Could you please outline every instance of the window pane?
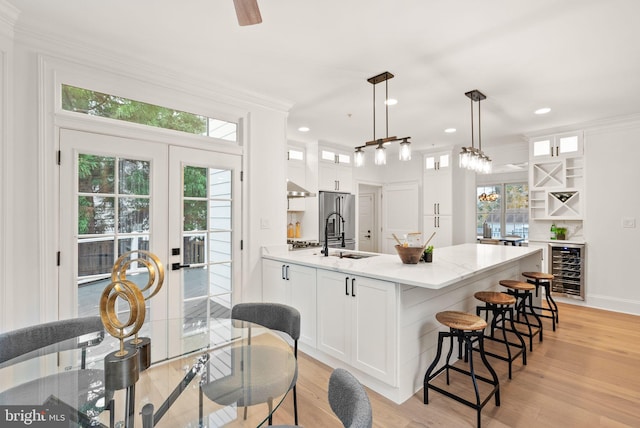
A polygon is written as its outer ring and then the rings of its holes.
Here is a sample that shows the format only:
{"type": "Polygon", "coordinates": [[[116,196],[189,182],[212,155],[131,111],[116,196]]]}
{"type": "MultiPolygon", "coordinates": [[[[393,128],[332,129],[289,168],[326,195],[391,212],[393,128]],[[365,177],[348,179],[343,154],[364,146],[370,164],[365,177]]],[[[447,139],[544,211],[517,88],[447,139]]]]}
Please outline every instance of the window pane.
{"type": "Polygon", "coordinates": [[[209,261],[211,263],[226,262],[231,261],[231,232],[214,232],[210,234],[209,253],[210,254],[209,261]]]}
{"type": "Polygon", "coordinates": [[[86,89],[66,85],[62,85],[62,109],[68,111],[118,120],[205,136],[236,142],[237,138],[237,123],[230,122],[172,109],[86,89]]]}
{"type": "Polygon", "coordinates": [[[114,253],[114,241],[112,238],[108,239],[90,238],[92,239],[80,239],[78,243],[78,277],[93,275],[106,274],[111,272],[115,260],[114,253]]]}
{"type": "Polygon", "coordinates": [[[231,199],[231,170],[210,169],[211,195],[212,198],[222,198],[231,199]]]}
{"type": "Polygon", "coordinates": [[[114,233],[115,212],[114,203],[115,199],[112,197],[90,196],[78,196],[78,231],[79,235],[90,234],[114,233]]]}
{"type": "Polygon", "coordinates": [[[78,187],[78,191],[84,193],[103,193],[114,194],[115,168],[115,158],[90,155],[84,154],[80,154],[78,158],[78,174],[79,180],[78,187]]]}
{"type": "Polygon", "coordinates": [[[119,198],[119,226],[118,231],[121,233],[140,233],[149,231],[149,198],[119,198]]]}
{"type": "Polygon", "coordinates": [[[485,222],[491,227],[492,233],[492,237],[498,238],[502,236],[501,225],[501,204],[502,198],[500,185],[496,185],[492,186],[481,186],[477,187],[477,236],[483,236],[483,226],[485,222]]]}
{"type": "Polygon", "coordinates": [[[214,229],[231,230],[231,201],[222,201],[214,200],[210,202],[210,228],[216,230],[214,229]]]}
{"type": "Polygon", "coordinates": [[[210,266],[210,295],[214,296],[231,292],[231,285],[232,287],[231,278],[231,263],[223,263],[219,264],[215,264],[210,266]]]}
{"type": "Polygon", "coordinates": [[[519,183],[515,184],[505,184],[505,230],[507,235],[517,235],[527,239],[528,235],[529,207],[529,191],[527,183],[519,183]]]}
{"type": "Polygon", "coordinates": [[[184,264],[200,264],[205,263],[205,235],[192,235],[190,236],[183,236],[183,243],[184,253],[183,260],[184,264]]]}
{"type": "Polygon", "coordinates": [[[183,171],[184,177],[184,197],[203,198],[207,196],[207,169],[198,167],[185,166],[183,171]]]}
{"type": "Polygon", "coordinates": [[[150,163],[147,161],[121,159],[119,163],[119,191],[121,194],[140,195],[149,195],[149,181],[150,163]]]}
{"type": "Polygon", "coordinates": [[[183,214],[184,218],[183,231],[203,231],[207,229],[207,204],[206,200],[202,201],[184,200],[183,214]]]}

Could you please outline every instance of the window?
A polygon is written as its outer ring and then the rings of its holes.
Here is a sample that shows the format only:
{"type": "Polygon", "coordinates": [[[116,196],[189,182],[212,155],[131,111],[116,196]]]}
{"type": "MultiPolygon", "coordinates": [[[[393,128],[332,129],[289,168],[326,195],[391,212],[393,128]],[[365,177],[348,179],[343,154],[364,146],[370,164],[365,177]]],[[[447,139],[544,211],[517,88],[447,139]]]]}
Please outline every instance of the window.
{"type": "Polygon", "coordinates": [[[498,238],[509,235],[516,235],[528,240],[528,223],[529,219],[528,198],[528,183],[508,183],[504,184],[477,186],[477,232],[478,236],[483,236],[483,226],[485,222],[492,228],[492,238],[498,238]]]}
{"type": "Polygon", "coordinates": [[[223,140],[237,142],[237,123],[207,117],[125,98],[67,85],[62,85],[62,109],[68,111],[157,127],[206,136],[223,140]]]}

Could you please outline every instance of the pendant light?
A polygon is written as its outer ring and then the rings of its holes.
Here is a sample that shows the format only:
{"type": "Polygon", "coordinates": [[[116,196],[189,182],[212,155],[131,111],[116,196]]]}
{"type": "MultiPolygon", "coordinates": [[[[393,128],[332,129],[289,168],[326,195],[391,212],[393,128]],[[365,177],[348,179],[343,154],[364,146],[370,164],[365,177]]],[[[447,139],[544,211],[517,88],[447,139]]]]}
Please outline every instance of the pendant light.
{"type": "Polygon", "coordinates": [[[363,145],[355,147],[354,162],[355,166],[359,167],[364,165],[365,158],[365,153],[363,149],[369,146],[376,146],[374,161],[375,165],[386,165],[386,149],[383,145],[400,140],[399,160],[403,161],[407,161],[411,159],[410,137],[405,137],[399,138],[395,136],[389,137],[388,132],[388,106],[392,103],[386,102],[389,100],[388,91],[388,80],[395,76],[389,72],[384,72],[380,74],[367,79],[367,81],[373,85],[373,140],[367,142],[363,145]],[[385,82],[385,109],[386,119],[385,123],[386,127],[386,138],[376,138],[376,125],[375,84],[385,82]]]}
{"type": "Polygon", "coordinates": [[[481,150],[481,101],[487,97],[478,90],[472,90],[464,94],[470,99],[471,107],[471,131],[472,143],[471,147],[463,147],[459,155],[459,167],[481,173],[491,173],[492,165],[491,159],[481,150]],[[475,139],[474,124],[474,114],[473,103],[478,102],[478,138],[479,144],[476,150],[474,143],[475,139]]]}

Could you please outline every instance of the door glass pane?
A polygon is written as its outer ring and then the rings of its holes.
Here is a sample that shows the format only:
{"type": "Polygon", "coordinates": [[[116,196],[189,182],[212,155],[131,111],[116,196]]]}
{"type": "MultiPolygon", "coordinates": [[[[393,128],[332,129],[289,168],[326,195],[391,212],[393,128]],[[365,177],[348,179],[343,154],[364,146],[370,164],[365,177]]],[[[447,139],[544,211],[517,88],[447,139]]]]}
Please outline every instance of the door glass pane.
{"type": "MultiPolygon", "coordinates": [[[[77,159],[77,165],[78,237],[77,244],[78,316],[98,315],[100,294],[110,282],[111,272],[116,259],[125,252],[140,249],[148,250],[151,229],[149,184],[150,176],[150,161],[122,158],[115,156],[111,157],[80,153],[77,159]]],[[[127,272],[127,278],[142,287],[147,284],[148,276],[147,269],[133,262],[127,272]]],[[[126,312],[130,308],[118,307],[119,312],[126,312]]]]}
{"type": "Polygon", "coordinates": [[[477,236],[483,236],[483,227],[485,222],[491,227],[492,233],[492,238],[499,238],[502,236],[501,225],[501,215],[502,185],[490,185],[488,186],[477,186],[477,221],[476,225],[477,231],[477,236]]]}
{"type": "Polygon", "coordinates": [[[435,168],[435,157],[429,156],[431,157],[426,157],[425,162],[425,168],[426,170],[430,170],[435,168]]]}
{"type": "Polygon", "coordinates": [[[233,210],[232,191],[232,171],[227,169],[206,168],[190,166],[184,166],[183,174],[183,264],[191,266],[183,271],[184,302],[183,306],[185,318],[191,319],[189,323],[185,323],[183,334],[188,334],[194,318],[207,322],[208,316],[229,316],[232,286],[232,214],[233,210]]]}
{"type": "Polygon", "coordinates": [[[440,156],[440,168],[445,168],[449,166],[449,154],[445,154],[440,156]]]}
{"type": "Polygon", "coordinates": [[[505,184],[505,227],[506,235],[516,235],[528,240],[529,203],[529,187],[527,183],[518,183],[516,184],[505,184]]]}
{"type": "Polygon", "coordinates": [[[572,153],[578,151],[578,136],[571,136],[567,137],[563,137],[559,138],[559,147],[560,153],[572,153]]]}
{"type": "Polygon", "coordinates": [[[543,140],[539,141],[535,141],[533,144],[533,156],[547,156],[551,154],[551,141],[549,140],[543,140]]]}

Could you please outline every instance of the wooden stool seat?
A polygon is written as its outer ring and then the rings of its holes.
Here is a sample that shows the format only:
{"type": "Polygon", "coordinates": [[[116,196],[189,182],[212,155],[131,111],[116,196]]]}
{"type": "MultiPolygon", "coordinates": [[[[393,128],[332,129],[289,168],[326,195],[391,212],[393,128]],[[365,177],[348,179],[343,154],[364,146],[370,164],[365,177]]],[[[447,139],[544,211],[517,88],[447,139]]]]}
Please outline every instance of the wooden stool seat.
{"type": "Polygon", "coordinates": [[[525,277],[533,279],[544,280],[552,280],[554,279],[554,275],[546,273],[540,272],[524,272],[521,274],[525,277]]]}
{"type": "Polygon", "coordinates": [[[474,296],[476,299],[486,303],[498,305],[512,305],[516,303],[515,297],[505,293],[489,291],[482,291],[474,293],[474,296]]]}
{"type": "Polygon", "coordinates": [[[456,311],[444,311],[436,314],[436,319],[442,324],[452,329],[472,331],[484,330],[487,326],[487,322],[480,317],[466,312],[456,311]]]}
{"type": "Polygon", "coordinates": [[[499,284],[507,288],[514,289],[512,290],[528,291],[532,291],[535,289],[535,285],[525,282],[513,280],[501,280],[500,279],[499,284]]]}

